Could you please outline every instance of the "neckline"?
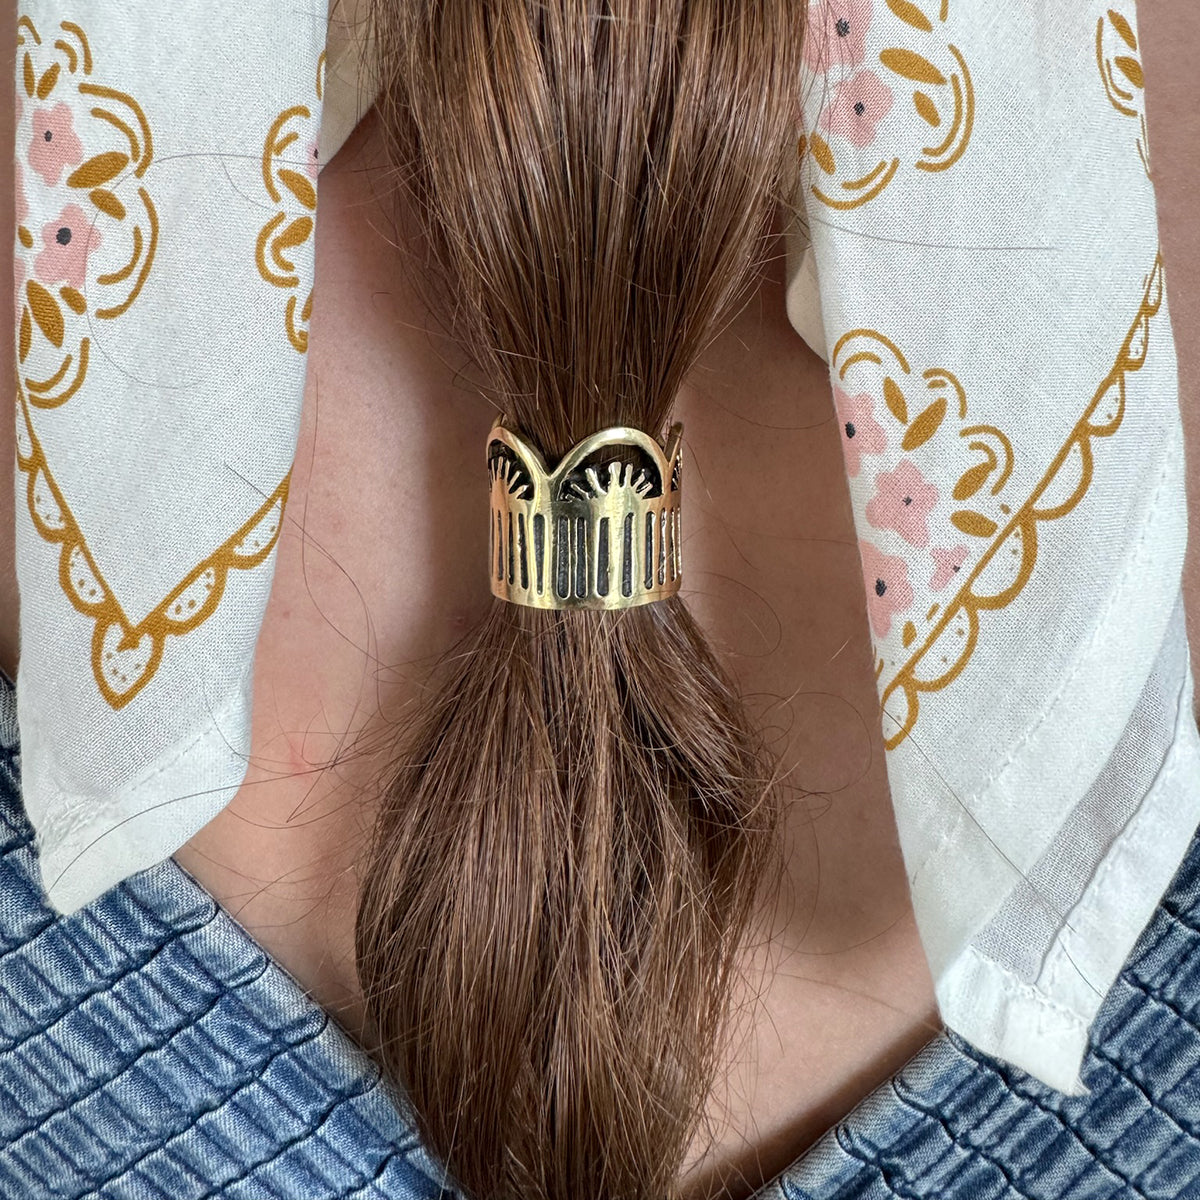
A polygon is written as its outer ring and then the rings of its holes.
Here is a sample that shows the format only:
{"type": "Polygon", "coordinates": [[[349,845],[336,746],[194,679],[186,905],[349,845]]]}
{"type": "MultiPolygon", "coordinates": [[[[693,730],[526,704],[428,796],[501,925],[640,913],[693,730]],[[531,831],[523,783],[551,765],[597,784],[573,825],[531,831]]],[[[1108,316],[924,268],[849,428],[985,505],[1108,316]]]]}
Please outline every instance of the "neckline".
{"type": "MultiPolygon", "coordinates": [[[[838,1130],[851,1120],[896,1100],[895,1082],[901,1073],[911,1068],[945,1070],[961,1062],[962,1055],[944,1029],[940,1031],[886,1079],[859,1100],[783,1168],[748,1196],[747,1200],[778,1200],[801,1168],[827,1173],[838,1154],[838,1130]]],[[[327,1009],[314,1000],[295,977],[244,927],[197,878],[170,856],[146,870],[166,873],[170,891],[183,887],[214,912],[222,915],[225,928],[280,974],[292,994],[292,1002],[335,1029],[349,1058],[343,1058],[346,1074],[379,1074],[378,1065],[327,1009]]],[[[19,793],[19,731],[16,708],[16,682],[0,666],[0,745],[12,758],[19,799],[24,802],[19,793]]],[[[399,1120],[410,1121],[398,1092],[393,1097],[399,1120]]],[[[103,896],[80,911],[85,912],[102,900],[103,896]]]]}

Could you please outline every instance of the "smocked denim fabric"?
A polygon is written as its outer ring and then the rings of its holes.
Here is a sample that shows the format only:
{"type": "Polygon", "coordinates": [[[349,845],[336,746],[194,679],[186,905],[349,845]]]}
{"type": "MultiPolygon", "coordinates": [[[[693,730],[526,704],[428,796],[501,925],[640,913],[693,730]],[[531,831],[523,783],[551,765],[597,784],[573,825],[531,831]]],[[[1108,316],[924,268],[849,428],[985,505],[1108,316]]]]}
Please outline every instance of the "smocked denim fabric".
{"type": "Polygon", "coordinates": [[[20,804],[15,702],[12,684],[0,676],[0,1198],[14,1200],[93,1196],[116,1200],[387,1198],[391,1200],[433,1200],[454,1195],[403,1114],[402,1099],[387,1089],[374,1065],[192,878],[170,861],[126,881],[69,919],[56,919],[42,901],[29,827],[20,804]]]}
{"type": "Polygon", "coordinates": [[[881,1200],[894,1197],[968,1200],[1200,1200],[1200,838],[1194,837],[1184,862],[1096,1017],[1082,1076],[1091,1094],[1068,1098],[1020,1070],[979,1053],[952,1032],[937,1037],[815,1145],[760,1196],[758,1200],[881,1200]]]}
{"type": "MultiPolygon", "coordinates": [[[[169,860],[126,881],[71,918],[57,919],[42,902],[29,827],[21,809],[14,692],[0,674],[0,1200],[95,1196],[111,1200],[325,1200],[453,1200],[456,1194],[416,1137],[401,1096],[383,1082],[373,1064],[194,880],[169,860]]],[[[760,1194],[759,1200],[864,1200],[891,1197],[937,1200],[1200,1200],[1200,842],[1193,842],[1183,867],[1100,1013],[1084,1075],[1090,1096],[1065,1098],[1018,1070],[979,1055],[954,1035],[939,1036],[760,1194]]]]}

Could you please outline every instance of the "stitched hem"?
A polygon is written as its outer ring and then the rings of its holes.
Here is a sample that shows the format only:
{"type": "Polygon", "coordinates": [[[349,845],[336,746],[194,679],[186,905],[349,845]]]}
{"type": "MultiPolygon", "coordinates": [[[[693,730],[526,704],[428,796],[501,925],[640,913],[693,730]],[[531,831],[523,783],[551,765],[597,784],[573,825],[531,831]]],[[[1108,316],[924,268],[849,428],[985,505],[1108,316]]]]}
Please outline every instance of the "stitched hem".
{"type": "Polygon", "coordinates": [[[1036,984],[1030,985],[968,943],[937,982],[937,998],[945,1024],[982,1052],[1015,1065],[1066,1095],[1079,1096],[1090,1092],[1079,1075],[1087,1049],[1090,1026],[1185,857],[1200,820],[1200,793],[1188,783],[1200,772],[1200,735],[1191,723],[1192,679],[1188,670],[1180,690],[1174,735],[1164,763],[1138,808],[1106,854],[1081,897],[1060,926],[1036,984]]]}
{"type": "MultiPolygon", "coordinates": [[[[249,729],[249,693],[243,676],[203,730],[172,748],[139,781],[120,790],[125,799],[114,804],[119,809],[141,795],[146,801],[137,811],[116,816],[111,811],[91,815],[57,840],[52,829],[38,829],[37,850],[41,880],[47,903],[60,915],[71,915],[129,876],[160,863],[212,818],[232,799],[245,776],[249,758],[234,749],[224,728],[232,715],[243,712],[245,729],[249,729]],[[204,780],[209,786],[183,791],[172,783],[172,775],[186,760],[189,781],[204,780]],[[186,820],[173,819],[165,829],[152,815],[168,805],[185,805],[186,820]]],[[[37,782],[31,779],[31,762],[26,758],[23,786],[26,793],[37,782]]]]}

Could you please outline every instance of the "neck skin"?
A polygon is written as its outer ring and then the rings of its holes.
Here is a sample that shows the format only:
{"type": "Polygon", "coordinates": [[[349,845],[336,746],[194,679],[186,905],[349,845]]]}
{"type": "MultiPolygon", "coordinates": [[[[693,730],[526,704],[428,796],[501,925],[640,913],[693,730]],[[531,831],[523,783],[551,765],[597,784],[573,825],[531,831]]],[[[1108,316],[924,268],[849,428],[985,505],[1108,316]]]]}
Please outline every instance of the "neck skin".
{"type": "MultiPolygon", "coordinates": [[[[380,201],[378,130],[370,117],[321,175],[316,293],[304,418],[274,586],[256,656],[252,765],[236,800],[175,855],[364,1045],[372,1042],[357,990],[352,952],[357,870],[369,832],[373,781],[434,656],[450,648],[492,602],[483,570],[488,541],[477,489],[443,486],[443,481],[483,478],[483,447],[494,412],[462,381],[463,357],[435,329],[409,283],[414,266],[390,246],[390,209],[380,201]]],[[[677,403],[686,431],[685,594],[769,734],[788,774],[788,873],[776,902],[779,937],[745,962],[761,998],[744,1016],[710,1109],[722,1134],[712,1155],[689,1176],[689,1189],[702,1196],[720,1179],[737,1195],[758,1187],[939,1030],[932,986],[914,925],[887,787],[861,573],[826,366],[799,339],[784,317],[781,257],[750,304],[707,355],[677,403]]]]}

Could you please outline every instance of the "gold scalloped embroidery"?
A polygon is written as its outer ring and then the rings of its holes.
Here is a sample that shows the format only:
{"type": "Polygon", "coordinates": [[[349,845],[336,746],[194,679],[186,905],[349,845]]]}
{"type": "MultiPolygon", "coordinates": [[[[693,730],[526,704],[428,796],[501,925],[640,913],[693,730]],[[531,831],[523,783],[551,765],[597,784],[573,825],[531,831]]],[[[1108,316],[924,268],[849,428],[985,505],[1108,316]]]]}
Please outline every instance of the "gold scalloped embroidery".
{"type": "MultiPolygon", "coordinates": [[[[968,399],[965,388],[953,372],[938,366],[917,373],[899,347],[881,331],[860,327],[844,333],[833,348],[830,365],[838,381],[850,389],[860,389],[875,397],[881,389],[884,402],[877,419],[894,426],[887,439],[906,453],[927,454],[930,444],[941,446],[942,461],[961,460],[957,481],[948,494],[957,506],[949,515],[949,522],[958,532],[980,540],[991,536],[1011,510],[1002,493],[1012,474],[1015,459],[1011,440],[997,426],[967,422],[968,399]],[[866,370],[868,379],[854,380],[866,370]],[[944,445],[952,439],[957,449],[944,445]]],[[[907,650],[919,635],[919,626],[928,626],[941,605],[935,601],[922,621],[907,620],[902,628],[901,645],[907,650]]],[[[913,567],[922,549],[913,547],[904,552],[905,561],[913,567]]],[[[882,656],[877,659],[875,673],[880,679],[887,664],[882,656]]],[[[940,567],[935,557],[924,565],[940,567]]]]}
{"type": "MultiPolygon", "coordinates": [[[[26,502],[35,529],[45,541],[59,545],[59,582],[71,605],[94,622],[91,652],[92,672],[103,698],[117,711],[130,702],[157,674],[167,635],[181,636],[201,625],[218,608],[230,569],[246,570],[263,563],[278,541],[290,482],[290,471],[250,518],[195,568],[135,627],[127,618],[100,571],[69,506],[53,476],[33,427],[30,408],[56,409],[78,391],[86,379],[90,338],[71,329],[88,329],[88,299],[72,287],[58,287],[58,297],[31,278],[18,322],[17,464],[26,475],[26,502]],[[38,379],[22,368],[34,346],[35,331],[63,354],[54,369],[41,368],[38,379]]],[[[144,111],[129,94],[84,79],[77,82],[77,95],[94,99],[90,114],[119,135],[118,148],[97,152],[75,167],[65,181],[74,201],[90,202],[98,213],[120,224],[133,218],[128,261],[91,281],[89,291],[104,289],[102,301],[89,317],[108,321],[124,314],[141,293],[155,258],[159,234],[157,211],[144,185],[133,195],[139,207],[123,202],[113,189],[121,178],[141,179],[153,160],[153,135],[144,111]]],[[[40,72],[28,47],[19,56],[19,80],[28,98],[46,101],[79,74],[90,77],[94,64],[85,30],[65,20],[58,26],[66,36],[52,43],[59,58],[40,72]]],[[[23,14],[18,23],[18,46],[44,45],[33,22],[23,14]]],[[[27,251],[34,247],[32,231],[20,225],[16,238],[27,251]]]]}
{"type": "Polygon", "coordinates": [[[26,474],[26,500],[34,527],[45,541],[59,544],[59,581],[72,606],[94,622],[91,657],[94,678],[103,697],[115,711],[124,707],[150,682],[159,667],[167,635],[181,636],[196,628],[215,612],[224,590],[229,570],[247,570],[263,562],[278,541],[290,482],[290,470],[272,494],[238,530],[200,563],[136,626],[130,623],[103,577],[71,511],[47,465],[45,454],[34,432],[23,390],[18,387],[17,456],[19,470],[26,474]]]}
{"type": "MultiPolygon", "coordinates": [[[[312,120],[312,111],[307,105],[294,105],[285,109],[273,120],[265,138],[262,154],[262,176],[265,189],[272,202],[280,207],[263,226],[256,241],[255,258],[259,273],[265,282],[289,292],[284,308],[284,325],[288,341],[301,354],[308,349],[308,327],[312,311],[313,295],[311,285],[303,302],[299,300],[301,282],[293,260],[296,251],[307,244],[314,235],[317,189],[307,175],[294,169],[295,155],[284,158],[285,152],[302,137],[295,124],[312,120]],[[296,202],[306,211],[301,216],[293,215],[296,202]],[[292,203],[284,206],[285,194],[292,203]]],[[[322,102],[326,56],[323,50],[317,61],[315,92],[318,103],[322,102]]]]}
{"type": "MultiPolygon", "coordinates": [[[[885,737],[885,746],[892,750],[910,735],[919,717],[919,694],[941,691],[958,678],[972,657],[980,636],[982,612],[1004,609],[1021,593],[1036,567],[1038,526],[1072,512],[1090,488],[1094,470],[1093,440],[1113,436],[1123,422],[1127,375],[1143,367],[1150,340],[1150,323],[1160,310],[1163,298],[1163,266],[1160,252],[1146,280],[1142,302],[1111,368],[1029,497],[998,529],[957,592],[898,671],[882,689],[881,707],[896,730],[885,737]],[[889,702],[903,702],[903,712],[890,711],[889,702]]],[[[882,659],[877,666],[877,676],[882,674],[882,659]]]]}

